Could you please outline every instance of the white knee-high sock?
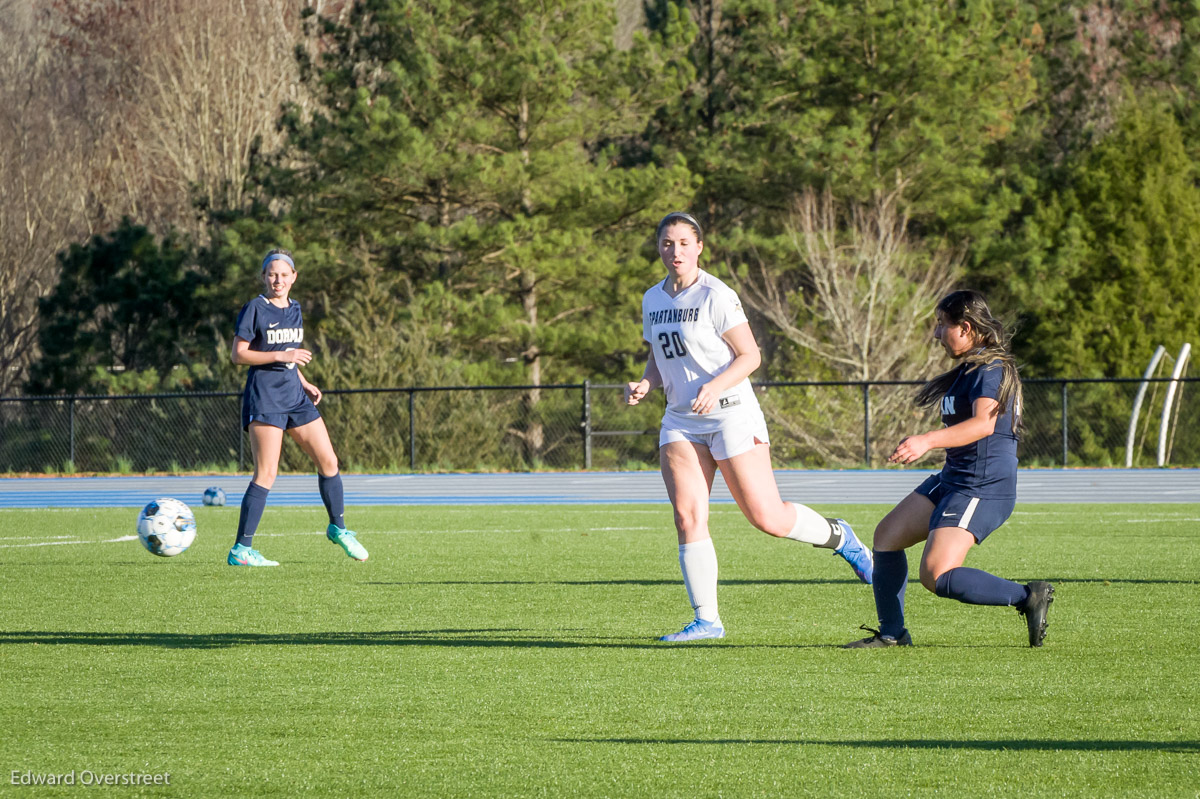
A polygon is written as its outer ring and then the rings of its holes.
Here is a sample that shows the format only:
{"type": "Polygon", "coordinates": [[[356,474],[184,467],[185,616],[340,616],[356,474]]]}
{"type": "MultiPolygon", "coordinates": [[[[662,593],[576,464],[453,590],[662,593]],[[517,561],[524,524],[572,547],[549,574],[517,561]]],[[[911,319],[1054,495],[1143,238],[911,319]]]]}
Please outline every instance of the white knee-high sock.
{"type": "Polygon", "coordinates": [[[686,590],[690,601],[695,611],[695,617],[707,621],[719,621],[717,598],[718,565],[714,547],[711,537],[703,540],[679,545],[679,560],[686,590]]]}
{"type": "Polygon", "coordinates": [[[835,549],[842,544],[842,532],[834,522],[806,506],[798,503],[789,503],[795,508],[797,515],[792,529],[785,537],[810,544],[817,547],[835,549]]]}

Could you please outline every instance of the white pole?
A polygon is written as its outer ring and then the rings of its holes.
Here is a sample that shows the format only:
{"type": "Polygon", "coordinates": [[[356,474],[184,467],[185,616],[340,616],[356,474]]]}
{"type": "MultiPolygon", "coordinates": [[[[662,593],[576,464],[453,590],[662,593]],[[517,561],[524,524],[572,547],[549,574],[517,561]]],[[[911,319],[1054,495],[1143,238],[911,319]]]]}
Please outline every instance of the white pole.
{"type": "Polygon", "coordinates": [[[1148,366],[1145,371],[1134,401],[1127,436],[1125,463],[1125,468],[1132,468],[1133,458],[1133,450],[1135,442],[1136,426],[1148,384],[1148,380],[1152,377],[1165,351],[1165,346],[1159,345],[1154,352],[1148,366]]]}
{"type": "Polygon", "coordinates": [[[1185,367],[1190,351],[1190,343],[1184,343],[1181,349],[1173,370],[1171,381],[1168,385],[1164,403],[1159,435],[1157,458],[1157,466],[1165,466],[1167,436],[1171,411],[1175,392],[1178,386],[1178,381],[1185,367]]]}

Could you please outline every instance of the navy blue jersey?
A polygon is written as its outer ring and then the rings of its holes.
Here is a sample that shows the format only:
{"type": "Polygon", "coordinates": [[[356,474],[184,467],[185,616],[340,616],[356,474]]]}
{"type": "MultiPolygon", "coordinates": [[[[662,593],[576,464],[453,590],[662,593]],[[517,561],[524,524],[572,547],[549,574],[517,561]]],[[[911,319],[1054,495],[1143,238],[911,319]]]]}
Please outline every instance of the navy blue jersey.
{"type": "MultiPolygon", "coordinates": [[[[941,474],[942,482],[956,490],[986,499],[1010,499],[1016,497],[1017,439],[1012,429],[1013,416],[1012,399],[996,421],[994,432],[980,440],[961,447],[946,448],[946,461],[941,474]]],[[[949,426],[968,420],[973,416],[973,403],[980,398],[997,399],[1004,369],[998,360],[989,364],[971,369],[966,365],[961,366],[955,380],[942,398],[941,411],[944,425],[949,426]]]]}
{"type": "MultiPolygon", "coordinates": [[[[278,308],[261,295],[243,306],[237,318],[235,335],[249,341],[251,351],[266,352],[300,349],[303,339],[303,324],[301,308],[298,302],[290,300],[287,308],[278,308]]],[[[308,406],[311,402],[303,390],[295,363],[272,363],[250,366],[244,392],[244,412],[251,415],[289,413],[308,406]]]]}

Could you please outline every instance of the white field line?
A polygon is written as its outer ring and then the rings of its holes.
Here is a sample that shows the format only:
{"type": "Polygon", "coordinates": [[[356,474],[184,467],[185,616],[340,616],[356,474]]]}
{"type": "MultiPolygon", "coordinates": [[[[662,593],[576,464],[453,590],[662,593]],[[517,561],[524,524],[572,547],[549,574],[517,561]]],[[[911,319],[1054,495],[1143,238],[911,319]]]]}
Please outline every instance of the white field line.
{"type": "Polygon", "coordinates": [[[78,540],[54,541],[44,541],[35,543],[17,544],[1,544],[0,548],[22,548],[61,545],[90,544],[95,544],[125,542],[138,539],[137,535],[129,535],[116,538],[97,541],[82,541],[78,540]]]}
{"type": "MultiPolygon", "coordinates": [[[[64,545],[82,545],[124,542],[137,540],[139,536],[129,535],[111,539],[91,541],[85,540],[58,540],[16,544],[0,544],[0,548],[25,548],[64,545]]],[[[428,534],[442,535],[452,533],[472,534],[505,533],[522,533],[527,531],[520,530],[471,529],[457,529],[453,530],[412,530],[370,531],[369,536],[385,535],[428,534]]],[[[554,532],[597,532],[647,530],[657,530],[657,527],[598,527],[596,528],[560,528],[554,532]]],[[[324,536],[324,531],[313,532],[257,533],[256,538],[269,537],[324,536]]],[[[57,538],[74,538],[63,536],[57,538]]],[[[14,540],[13,538],[0,540],[14,540]]],[[[19,537],[23,539],[31,537],[19,537]]]]}
{"type": "Polygon", "coordinates": [[[44,541],[64,539],[78,540],[78,536],[70,535],[58,535],[56,536],[13,536],[5,537],[1,540],[13,541],[11,540],[33,540],[44,541]]]}
{"type": "MultiPolygon", "coordinates": [[[[368,536],[385,535],[418,535],[477,534],[516,533],[521,534],[528,533],[541,534],[542,531],[532,531],[521,529],[501,529],[491,528],[481,529],[457,528],[452,530],[378,530],[364,533],[368,536]]],[[[560,527],[548,532],[567,532],[574,533],[620,531],[648,531],[665,529],[658,526],[642,526],[610,527],[560,527]]],[[[256,533],[254,538],[263,537],[282,537],[324,535],[324,531],[312,532],[256,533]]]]}
{"type": "MultiPolygon", "coordinates": [[[[525,530],[486,528],[460,528],[451,530],[377,530],[368,532],[368,536],[389,535],[422,535],[520,533],[530,532],[525,530]]],[[[13,544],[0,544],[0,548],[24,548],[63,545],[81,545],[115,543],[137,540],[136,534],[116,538],[92,541],[82,540],[69,536],[57,536],[53,538],[70,540],[42,540],[31,543],[13,544]]],[[[637,531],[659,531],[667,528],[659,526],[562,527],[550,532],[591,533],[637,531]]],[[[1112,519],[1112,523],[1123,524],[1171,523],[1180,522],[1200,522],[1200,517],[1165,516],[1156,518],[1112,519]]],[[[1013,518],[1008,524],[1015,526],[1064,525],[1079,523],[1073,519],[1026,521],[1013,518]]],[[[305,532],[257,533],[255,537],[300,537],[325,535],[323,531],[305,532]]],[[[0,540],[27,540],[35,537],[30,536],[0,538],[0,540]]],[[[1025,515],[1044,515],[1039,514],[1015,512],[1012,516],[1025,515]]]]}
{"type": "Polygon", "coordinates": [[[1173,522],[1200,522],[1200,518],[1194,517],[1167,517],[1165,518],[1128,519],[1124,520],[1129,523],[1150,523],[1173,522]]]}

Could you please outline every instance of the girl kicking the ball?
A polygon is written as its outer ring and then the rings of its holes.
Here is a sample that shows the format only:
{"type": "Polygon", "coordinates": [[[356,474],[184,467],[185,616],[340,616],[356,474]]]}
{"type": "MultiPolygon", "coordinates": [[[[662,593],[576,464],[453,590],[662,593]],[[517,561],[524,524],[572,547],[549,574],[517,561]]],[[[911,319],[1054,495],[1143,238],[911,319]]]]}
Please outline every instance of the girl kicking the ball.
{"type": "Polygon", "coordinates": [[[880,629],[864,627],[872,636],[846,644],[844,648],[883,648],[912,645],[912,638],[905,625],[904,600],[908,576],[906,548],[925,542],[920,565],[920,584],[938,596],[970,604],[1014,607],[1026,618],[1029,646],[1041,646],[1045,634],[1047,609],[1053,600],[1053,586],[1042,580],[1023,585],[962,565],[968,552],[1004,523],[1013,510],[1016,501],[1017,439],[1020,430],[1021,384],[1004,326],[993,317],[983,295],[973,291],[954,291],[938,302],[933,337],[959,365],[926,383],[916,396],[917,405],[940,407],[943,428],[903,438],[888,460],[893,463],[911,464],[932,449],[945,448],[947,457],[940,473],[929,477],[882,519],[874,533],[874,593],[880,629]]]}
{"type": "Polygon", "coordinates": [[[277,566],[278,562],[266,559],[251,544],[277,474],[285,431],[317,465],[319,491],[330,518],[326,536],[354,560],[365,561],[369,555],[352,530],[345,529],[343,491],[338,461],[324,422],[316,408],[322,398],[322,391],[304,378],[299,368],[312,360],[312,352],[299,346],[303,340],[303,322],[300,304],[288,296],[298,274],[290,252],[274,248],[262,261],[261,276],[266,291],[244,305],[238,316],[231,357],[234,364],[250,366],[242,401],[242,426],[249,434],[254,461],[254,474],[242,500],[236,541],[227,556],[229,566],[277,566]]]}

